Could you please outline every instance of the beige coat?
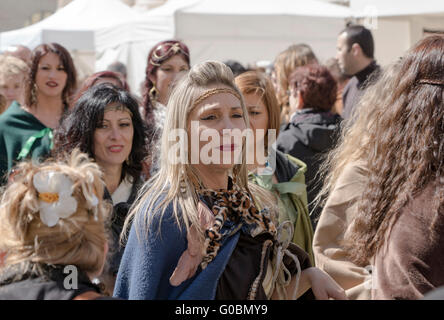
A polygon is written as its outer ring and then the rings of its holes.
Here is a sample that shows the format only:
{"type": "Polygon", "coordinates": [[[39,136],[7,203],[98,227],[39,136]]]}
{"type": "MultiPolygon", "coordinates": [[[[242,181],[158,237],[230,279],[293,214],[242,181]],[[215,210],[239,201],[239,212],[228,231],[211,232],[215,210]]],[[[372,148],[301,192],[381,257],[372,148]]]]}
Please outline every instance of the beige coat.
{"type": "Polygon", "coordinates": [[[345,167],[328,199],[322,212],[314,235],[313,248],[316,266],[328,273],[338,284],[344,288],[349,299],[371,299],[371,278],[367,268],[359,267],[347,259],[346,254],[341,245],[345,233],[355,216],[357,208],[356,204],[363,191],[365,179],[365,167],[362,161],[350,163],[345,167]]]}

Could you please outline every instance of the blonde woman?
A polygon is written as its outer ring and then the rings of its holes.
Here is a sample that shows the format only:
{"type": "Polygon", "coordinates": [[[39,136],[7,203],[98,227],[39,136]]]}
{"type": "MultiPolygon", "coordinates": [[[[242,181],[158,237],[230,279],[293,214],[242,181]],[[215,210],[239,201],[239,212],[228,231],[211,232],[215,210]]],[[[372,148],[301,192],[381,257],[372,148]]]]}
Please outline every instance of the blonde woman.
{"type": "Polygon", "coordinates": [[[4,95],[6,99],[6,107],[9,107],[13,101],[17,101],[22,106],[24,102],[24,98],[25,82],[29,68],[25,62],[18,58],[11,56],[4,56],[0,55],[0,94],[4,95]]]}
{"type": "Polygon", "coordinates": [[[248,126],[248,114],[240,93],[233,83],[233,74],[227,66],[218,62],[205,62],[195,66],[177,82],[168,103],[166,122],[162,137],[161,156],[162,165],[159,171],[147,184],[126,223],[133,221],[117,278],[114,295],[121,298],[138,299],[246,299],[295,298],[312,286],[315,294],[321,298],[343,298],[341,289],[325,274],[314,268],[309,268],[308,257],[302,250],[291,244],[282,244],[277,241],[282,232],[275,222],[275,209],[268,193],[256,186],[248,184],[244,145],[245,141],[232,140],[235,130],[245,130],[248,126]],[[211,138],[211,144],[207,144],[208,139],[193,139],[209,132],[216,133],[211,138]],[[177,137],[190,141],[178,146],[177,137]],[[273,252],[281,252],[285,259],[285,263],[273,252]],[[206,161],[204,150],[208,152],[211,161],[206,161]],[[237,162],[237,155],[241,155],[242,161],[237,162]],[[186,152],[190,144],[192,153],[186,152]]]}
{"type": "Polygon", "coordinates": [[[57,163],[47,162],[39,165],[24,161],[18,167],[18,173],[8,185],[1,198],[0,215],[0,252],[6,252],[4,263],[0,270],[0,300],[71,300],[98,299],[102,298],[97,287],[90,280],[102,272],[107,251],[107,241],[105,227],[111,209],[102,200],[104,186],[99,167],[90,161],[86,155],[75,149],[67,163],[57,163]]]}
{"type": "Polygon", "coordinates": [[[290,74],[298,67],[310,64],[317,64],[318,61],[310,46],[306,44],[296,44],[290,46],[279,54],[276,58],[274,64],[274,81],[278,102],[281,109],[281,123],[284,125],[289,122],[291,114],[290,109],[289,95],[288,91],[290,74]]]}
{"type": "Polygon", "coordinates": [[[357,205],[363,193],[368,173],[367,165],[364,160],[369,151],[367,146],[369,141],[369,133],[373,131],[385,101],[389,99],[395,84],[392,80],[397,74],[398,64],[393,64],[386,69],[380,79],[374,85],[370,86],[357,107],[359,111],[359,116],[355,123],[343,127],[337,147],[329,153],[327,159],[321,167],[321,171],[325,176],[324,186],[316,200],[318,208],[324,206],[314,235],[313,248],[315,256],[316,266],[328,273],[345,289],[349,299],[370,299],[371,288],[370,275],[371,270],[370,263],[366,266],[359,266],[350,260],[343,244],[345,234],[356,215],[358,209],[357,205]]]}

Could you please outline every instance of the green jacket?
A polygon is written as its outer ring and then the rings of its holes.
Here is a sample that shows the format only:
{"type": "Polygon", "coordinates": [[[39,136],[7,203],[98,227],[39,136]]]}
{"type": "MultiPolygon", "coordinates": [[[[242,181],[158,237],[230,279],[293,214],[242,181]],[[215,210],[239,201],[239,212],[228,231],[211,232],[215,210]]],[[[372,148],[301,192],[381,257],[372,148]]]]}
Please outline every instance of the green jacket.
{"type": "Polygon", "coordinates": [[[0,115],[0,185],[6,184],[8,176],[13,166],[20,160],[30,158],[34,160],[38,160],[49,155],[52,143],[52,130],[44,125],[30,113],[23,110],[18,103],[14,101],[4,113],[0,115]],[[30,139],[33,135],[35,137],[30,139]],[[19,160],[19,153],[21,156],[19,160]]]}
{"type": "Polygon", "coordinates": [[[259,175],[251,173],[249,175],[250,181],[268,190],[276,192],[278,196],[279,216],[279,223],[288,220],[292,223],[294,227],[293,242],[306,251],[310,257],[312,265],[314,265],[314,256],[312,246],[314,233],[310,219],[308,209],[308,204],[305,180],[305,174],[307,167],[305,163],[298,159],[276,150],[276,166],[275,175],[279,183],[274,184],[272,181],[272,175],[259,175]]]}

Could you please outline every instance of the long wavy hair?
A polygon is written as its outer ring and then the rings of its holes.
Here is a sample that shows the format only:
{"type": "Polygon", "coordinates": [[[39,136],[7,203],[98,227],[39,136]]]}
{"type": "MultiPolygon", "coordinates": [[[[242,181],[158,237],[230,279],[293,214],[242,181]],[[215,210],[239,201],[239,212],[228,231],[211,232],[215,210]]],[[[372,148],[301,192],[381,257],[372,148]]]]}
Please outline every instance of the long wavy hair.
{"type": "MultiPolygon", "coordinates": [[[[388,88],[383,89],[387,98],[379,101],[380,105],[376,108],[373,123],[367,135],[363,157],[368,169],[368,177],[364,188],[365,192],[359,202],[356,218],[346,234],[344,245],[352,261],[359,265],[365,265],[384,243],[386,235],[397,220],[402,210],[412,198],[432,183],[436,185],[435,192],[431,195],[432,211],[439,212],[444,206],[444,79],[444,36],[430,36],[418,42],[401,60],[398,73],[389,82],[388,88]]],[[[435,226],[432,224],[430,231],[433,237],[435,226]]]]}
{"type": "Polygon", "coordinates": [[[25,103],[29,106],[35,106],[36,102],[33,93],[34,87],[38,70],[38,65],[42,57],[50,52],[58,55],[65,71],[67,75],[67,78],[65,86],[62,92],[62,100],[66,109],[71,105],[74,92],[76,88],[77,74],[72,58],[68,50],[58,43],[49,43],[45,44],[42,44],[38,46],[33,50],[31,60],[31,65],[25,88],[25,103]]]}

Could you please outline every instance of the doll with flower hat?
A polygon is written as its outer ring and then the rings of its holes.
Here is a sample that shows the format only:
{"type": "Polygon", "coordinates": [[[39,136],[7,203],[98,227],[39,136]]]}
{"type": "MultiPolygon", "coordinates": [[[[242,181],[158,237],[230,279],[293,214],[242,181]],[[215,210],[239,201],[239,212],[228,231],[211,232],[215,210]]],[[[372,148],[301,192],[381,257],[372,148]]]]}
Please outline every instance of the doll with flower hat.
{"type": "Polygon", "coordinates": [[[1,196],[0,215],[0,251],[5,253],[4,263],[0,268],[0,300],[68,300],[99,299],[103,298],[98,287],[89,280],[101,274],[108,248],[105,226],[108,220],[111,208],[102,199],[104,185],[99,167],[88,159],[87,155],[75,150],[65,162],[46,162],[39,164],[24,162],[17,167],[17,173],[9,183],[1,196]]]}

